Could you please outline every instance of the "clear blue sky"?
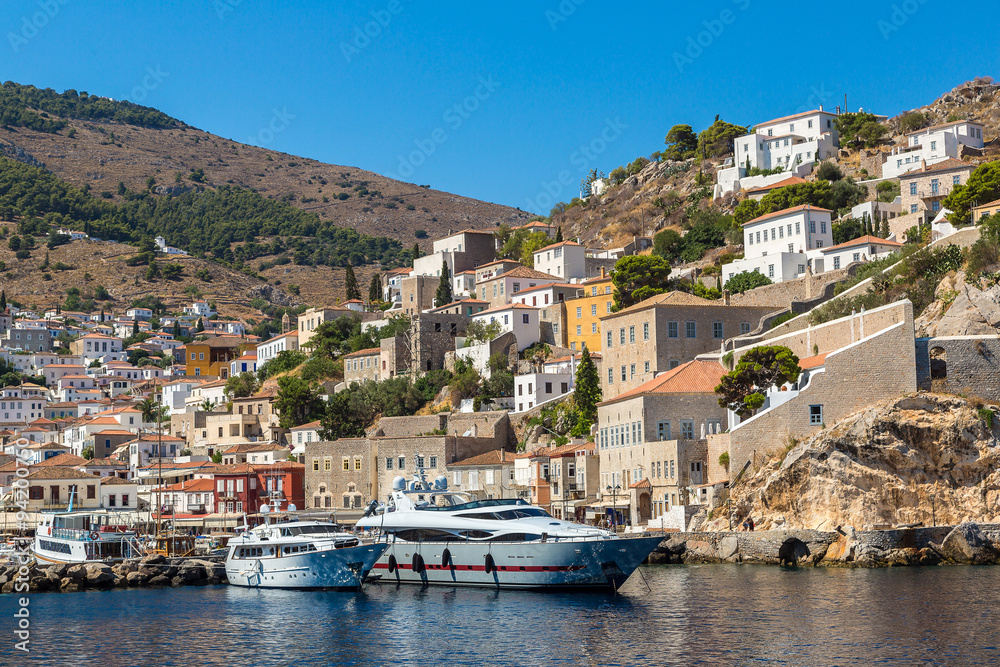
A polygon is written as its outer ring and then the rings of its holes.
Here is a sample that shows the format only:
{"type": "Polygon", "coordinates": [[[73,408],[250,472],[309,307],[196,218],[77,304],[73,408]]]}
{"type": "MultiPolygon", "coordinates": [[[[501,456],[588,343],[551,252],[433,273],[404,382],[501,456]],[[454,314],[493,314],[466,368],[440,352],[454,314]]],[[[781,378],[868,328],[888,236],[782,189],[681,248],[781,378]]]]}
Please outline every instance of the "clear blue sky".
{"type": "Polygon", "coordinates": [[[218,135],[332,163],[355,166],[443,190],[531,210],[577,195],[580,180],[591,167],[605,171],[662,148],[663,136],[676,122],[702,129],[718,114],[727,121],[747,125],[824,104],[827,109],[844,104],[889,115],[929,102],[956,85],[977,75],[995,75],[999,45],[988,26],[990,9],[981,3],[933,0],[814,3],[735,0],[612,3],[583,0],[510,1],[503,3],[414,2],[410,0],[265,2],[257,0],[98,2],[82,0],[8,0],[3,8],[2,79],[60,90],[68,88],[141,102],[218,135]]]}

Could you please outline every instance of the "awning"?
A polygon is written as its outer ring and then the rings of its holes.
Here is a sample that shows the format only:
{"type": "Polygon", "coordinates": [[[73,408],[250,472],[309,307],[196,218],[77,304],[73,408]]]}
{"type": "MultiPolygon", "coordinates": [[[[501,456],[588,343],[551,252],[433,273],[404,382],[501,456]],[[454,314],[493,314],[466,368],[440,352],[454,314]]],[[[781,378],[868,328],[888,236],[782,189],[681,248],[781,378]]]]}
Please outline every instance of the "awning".
{"type": "Polygon", "coordinates": [[[629,507],[631,503],[629,499],[626,497],[622,499],[616,499],[613,501],[609,500],[600,502],[591,503],[590,506],[597,507],[608,508],[613,507],[618,508],[629,507]]]}

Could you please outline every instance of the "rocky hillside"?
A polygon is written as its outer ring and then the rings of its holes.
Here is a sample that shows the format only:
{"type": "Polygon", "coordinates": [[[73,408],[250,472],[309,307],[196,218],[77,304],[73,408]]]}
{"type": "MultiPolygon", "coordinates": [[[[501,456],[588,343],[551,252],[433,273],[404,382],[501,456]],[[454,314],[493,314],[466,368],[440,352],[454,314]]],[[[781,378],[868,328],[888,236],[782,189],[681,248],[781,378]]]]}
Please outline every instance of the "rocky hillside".
{"type": "Polygon", "coordinates": [[[1000,285],[977,285],[966,282],[966,275],[963,270],[945,277],[939,284],[935,292],[935,299],[915,321],[916,336],[940,336],[995,335],[1000,333],[1000,285]]]}
{"type": "MultiPolygon", "coordinates": [[[[1000,84],[994,83],[991,76],[977,78],[959,85],[927,105],[908,111],[924,113],[926,117],[925,126],[948,122],[959,119],[970,119],[984,124],[984,139],[988,142],[1000,136],[1000,84]]],[[[889,120],[889,126],[893,134],[901,134],[900,119],[907,112],[903,112],[889,120]]]]}
{"type": "Polygon", "coordinates": [[[433,238],[464,228],[492,228],[501,223],[521,224],[531,216],[523,211],[390,179],[356,167],[334,165],[233,141],[180,123],[164,127],[145,127],[102,119],[69,118],[39,111],[48,121],[67,123],[58,133],[9,124],[0,125],[0,154],[47,168],[57,176],[77,186],[89,186],[93,195],[103,195],[111,201],[121,201],[117,188],[121,182],[131,191],[145,191],[149,177],[155,179],[155,192],[178,194],[197,186],[212,187],[229,184],[250,188],[269,198],[287,200],[294,206],[317,213],[322,219],[372,235],[399,239],[407,247],[418,241],[424,249],[433,238]],[[205,175],[196,182],[189,176],[198,169],[205,175]],[[417,240],[416,232],[425,230],[428,240],[417,240]]]}
{"type": "MultiPolygon", "coordinates": [[[[1000,522],[1000,447],[996,432],[997,406],[978,407],[966,400],[946,395],[922,393],[877,404],[857,413],[790,448],[783,457],[771,461],[733,490],[733,512],[739,519],[750,514],[760,529],[797,528],[832,530],[839,526],[852,526],[860,530],[915,523],[946,525],[967,521],[1000,522]]],[[[721,530],[726,520],[717,518],[704,529],[721,530]]]]}

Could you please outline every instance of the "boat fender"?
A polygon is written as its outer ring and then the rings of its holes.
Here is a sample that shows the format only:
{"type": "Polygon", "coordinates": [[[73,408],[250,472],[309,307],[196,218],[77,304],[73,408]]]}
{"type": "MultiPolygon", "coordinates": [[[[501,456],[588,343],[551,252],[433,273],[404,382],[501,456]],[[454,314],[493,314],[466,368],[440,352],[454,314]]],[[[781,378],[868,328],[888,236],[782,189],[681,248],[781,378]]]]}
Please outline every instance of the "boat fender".
{"type": "Polygon", "coordinates": [[[419,574],[423,572],[425,568],[424,561],[422,557],[419,553],[414,553],[412,560],[412,571],[419,574]]]}
{"type": "Polygon", "coordinates": [[[449,549],[446,548],[442,555],[442,567],[446,568],[450,568],[452,565],[452,557],[449,549]]]}
{"type": "Polygon", "coordinates": [[[493,556],[489,552],[485,556],[485,573],[490,574],[496,570],[495,563],[493,556]]]}
{"type": "Polygon", "coordinates": [[[90,534],[90,539],[94,541],[96,541],[100,539],[100,534],[96,531],[92,531],[90,534]]]}
{"type": "Polygon", "coordinates": [[[52,534],[52,529],[53,528],[49,527],[47,529],[47,534],[50,535],[52,534]]]}
{"type": "Polygon", "coordinates": [[[388,562],[388,570],[390,574],[395,572],[397,568],[397,563],[396,559],[394,555],[390,555],[388,562]]]}

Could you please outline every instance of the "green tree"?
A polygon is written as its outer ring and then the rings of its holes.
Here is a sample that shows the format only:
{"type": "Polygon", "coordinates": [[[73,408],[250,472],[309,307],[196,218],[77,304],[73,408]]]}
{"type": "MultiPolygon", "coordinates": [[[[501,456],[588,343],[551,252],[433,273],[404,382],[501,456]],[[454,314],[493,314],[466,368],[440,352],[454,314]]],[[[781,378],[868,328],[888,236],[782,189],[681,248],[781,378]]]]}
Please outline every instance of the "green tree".
{"type": "Polygon", "coordinates": [[[147,397],[136,406],[141,415],[141,418],[144,423],[148,423],[156,421],[158,410],[157,404],[151,397],[147,397]]]}
{"type": "Polygon", "coordinates": [[[176,263],[167,263],[162,270],[162,274],[165,279],[172,280],[178,280],[182,275],[183,269],[183,265],[176,263]]]}
{"type": "Polygon", "coordinates": [[[834,126],[838,133],[840,145],[846,147],[875,146],[887,130],[878,121],[874,114],[863,112],[854,113],[848,112],[835,117],[834,126]],[[868,126],[875,124],[879,129],[868,126]]]}
{"type": "Polygon", "coordinates": [[[829,182],[824,180],[819,180],[812,182],[800,183],[779,188],[770,192],[761,199],[758,205],[758,216],[792,207],[806,204],[822,208],[832,209],[832,196],[829,182]]]}
{"type": "Polygon", "coordinates": [[[22,247],[22,243],[20,237],[16,235],[12,235],[8,242],[8,245],[11,251],[18,252],[22,247]]]}
{"type": "Polygon", "coordinates": [[[755,270],[756,271],[744,271],[731,276],[724,285],[724,289],[732,293],[741,293],[762,286],[772,284],[772,281],[766,276],[755,270]]]}
{"type": "Polygon", "coordinates": [[[919,112],[910,112],[902,114],[899,118],[900,129],[905,133],[913,132],[926,126],[929,121],[929,115],[919,112]]]}
{"type": "Polygon", "coordinates": [[[698,137],[690,125],[684,124],[679,124],[673,126],[668,132],[664,141],[668,148],[663,152],[663,156],[669,159],[677,161],[693,157],[694,153],[698,146],[698,137]]]}
{"type": "Polygon", "coordinates": [[[840,222],[832,223],[833,243],[836,245],[858,238],[863,235],[863,231],[861,222],[854,218],[846,218],[840,222]]]}
{"type": "Polygon", "coordinates": [[[971,220],[971,209],[974,204],[990,202],[1000,198],[1000,161],[993,161],[981,165],[974,170],[965,184],[955,186],[950,194],[943,200],[942,205],[952,211],[948,217],[951,222],[960,225],[968,224],[971,220]]]}
{"type": "Polygon", "coordinates": [[[486,323],[481,319],[469,322],[466,329],[466,338],[473,343],[483,343],[491,341],[500,335],[502,330],[501,326],[499,322],[493,321],[486,323]]]}
{"type": "Polygon", "coordinates": [[[415,260],[421,257],[421,252],[418,243],[414,243],[411,253],[412,259],[415,260]]]}
{"type": "Polygon", "coordinates": [[[370,303],[374,303],[382,301],[382,295],[380,275],[376,272],[372,277],[370,284],[368,297],[370,303]]]}
{"type": "Polygon", "coordinates": [[[551,242],[547,234],[543,232],[533,232],[528,234],[522,239],[520,263],[532,269],[534,265],[534,254],[539,250],[551,244],[551,242]]]}
{"type": "Polygon", "coordinates": [[[342,316],[330,321],[324,322],[316,327],[311,338],[303,347],[311,349],[313,356],[334,360],[343,354],[354,351],[349,344],[351,338],[361,335],[360,317],[352,314],[342,316]]]}
{"type": "Polygon", "coordinates": [[[204,319],[203,317],[199,317],[196,328],[196,332],[198,333],[203,332],[205,328],[204,323],[204,319]]]}
{"type": "Polygon", "coordinates": [[[240,398],[244,398],[253,395],[259,387],[258,377],[253,372],[244,372],[240,374],[231,376],[227,381],[225,387],[225,392],[229,399],[240,398]]]}
{"type": "Polygon", "coordinates": [[[348,264],[345,270],[345,284],[346,300],[361,300],[361,292],[352,266],[348,264]]]}
{"type": "Polygon", "coordinates": [[[749,198],[738,203],[734,210],[734,223],[741,226],[760,215],[759,210],[759,201],[749,198]]]}
{"type": "Polygon", "coordinates": [[[816,171],[816,175],[818,179],[826,180],[831,182],[841,180],[843,177],[843,173],[839,167],[834,161],[827,160],[822,162],[816,171]]]}
{"type": "Polygon", "coordinates": [[[716,116],[714,123],[699,134],[697,150],[705,158],[720,157],[733,152],[733,140],[748,133],[748,128],[728,123],[716,116]]]}
{"type": "Polygon", "coordinates": [[[290,376],[278,377],[278,392],[275,407],[279,414],[279,424],[281,428],[292,428],[313,420],[321,416],[323,405],[317,394],[306,381],[298,377],[290,376]]]}
{"type": "Polygon", "coordinates": [[[89,445],[91,446],[84,447],[81,453],[82,458],[89,460],[93,460],[95,455],[95,449],[93,445],[89,445]]]}
{"type": "Polygon", "coordinates": [[[0,313],[6,312],[7,308],[7,302],[5,290],[0,290],[0,313]]]}
{"type": "Polygon", "coordinates": [[[677,231],[670,229],[666,229],[654,235],[653,244],[653,253],[658,256],[662,257],[669,260],[678,256],[683,247],[682,242],[682,237],[677,231]]]}
{"type": "Polygon", "coordinates": [[[137,317],[134,317],[133,321],[132,334],[132,338],[138,337],[139,333],[140,333],[138,321],[137,317]]]}
{"type": "Polygon", "coordinates": [[[554,243],[560,243],[564,241],[560,225],[558,228],[557,226],[557,231],[554,243]]]}
{"type": "Polygon", "coordinates": [[[666,259],[654,255],[646,256],[626,256],[616,262],[612,275],[612,281],[615,288],[613,312],[617,312],[634,304],[661,293],[668,291],[668,278],[671,268],[666,259]]]}
{"type": "Polygon", "coordinates": [[[435,300],[435,305],[438,307],[452,303],[453,299],[453,292],[452,288],[451,275],[447,261],[443,259],[440,278],[438,287],[436,291],[435,300]]]}
{"type": "Polygon", "coordinates": [[[599,374],[585,343],[581,353],[581,360],[576,372],[574,395],[574,403],[576,407],[577,421],[572,434],[589,436],[591,426],[597,421],[597,405],[602,397],[599,374]]]}
{"type": "Polygon", "coordinates": [[[783,346],[758,346],[752,348],[741,356],[735,368],[723,377],[714,392],[720,395],[718,402],[720,406],[731,410],[744,419],[748,417],[764,404],[766,392],[773,387],[778,387],[797,380],[801,371],[798,365],[799,358],[788,348],[783,346]]]}
{"type": "Polygon", "coordinates": [[[275,357],[267,361],[257,368],[257,374],[260,381],[263,381],[275,375],[289,371],[304,363],[308,359],[307,355],[296,350],[283,350],[275,357]]]}

